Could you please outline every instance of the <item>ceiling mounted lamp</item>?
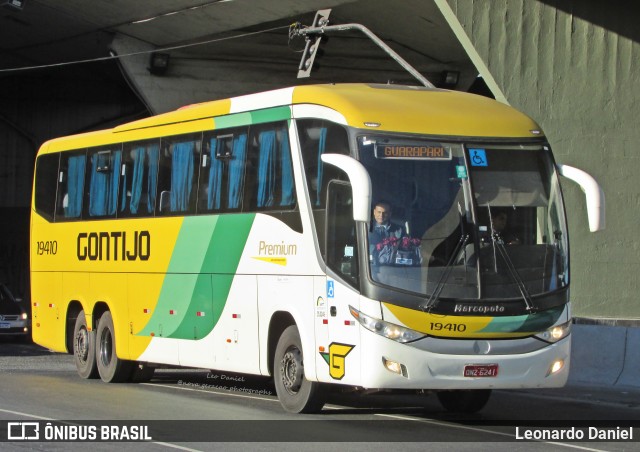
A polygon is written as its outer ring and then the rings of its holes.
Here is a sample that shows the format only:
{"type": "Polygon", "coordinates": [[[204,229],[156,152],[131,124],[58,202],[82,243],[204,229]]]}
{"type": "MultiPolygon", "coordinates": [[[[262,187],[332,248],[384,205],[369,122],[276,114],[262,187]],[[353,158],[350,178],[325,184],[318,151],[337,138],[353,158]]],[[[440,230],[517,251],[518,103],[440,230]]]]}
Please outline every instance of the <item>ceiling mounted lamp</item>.
{"type": "Polygon", "coordinates": [[[170,55],[166,53],[162,53],[152,52],[148,69],[151,74],[161,76],[165,74],[167,70],[169,65],[170,55]]]}
{"type": "Polygon", "coordinates": [[[0,5],[6,8],[16,10],[22,10],[24,7],[26,0],[2,0],[1,2],[0,0],[0,5]]]}
{"type": "Polygon", "coordinates": [[[442,77],[443,83],[442,81],[443,86],[450,89],[454,89],[457,85],[459,81],[460,73],[461,72],[455,71],[444,71],[442,77]]]}

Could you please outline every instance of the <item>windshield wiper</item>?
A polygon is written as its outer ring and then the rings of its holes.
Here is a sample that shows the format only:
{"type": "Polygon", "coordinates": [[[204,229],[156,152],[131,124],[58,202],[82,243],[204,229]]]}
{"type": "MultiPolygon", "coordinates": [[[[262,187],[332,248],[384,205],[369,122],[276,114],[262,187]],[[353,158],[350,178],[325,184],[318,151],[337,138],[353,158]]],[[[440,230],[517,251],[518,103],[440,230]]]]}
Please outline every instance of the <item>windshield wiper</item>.
{"type": "Polygon", "coordinates": [[[525,303],[527,311],[537,311],[537,307],[534,303],[524,283],[507,252],[504,245],[504,241],[498,232],[494,228],[491,206],[487,203],[487,208],[490,222],[492,246],[494,254],[494,264],[495,272],[498,273],[497,260],[495,254],[496,249],[498,250],[506,265],[509,273],[512,278],[516,283],[525,303]]]}
{"type": "Polygon", "coordinates": [[[494,248],[498,250],[506,265],[508,271],[512,278],[516,283],[525,303],[527,311],[534,312],[538,309],[534,303],[527,289],[523,280],[519,274],[507,252],[502,238],[499,233],[494,231],[491,235],[494,248]]]}
{"type": "Polygon", "coordinates": [[[426,304],[421,307],[423,311],[430,312],[435,307],[446,282],[452,270],[454,264],[457,260],[460,253],[463,250],[469,239],[469,235],[464,233],[460,238],[438,281],[434,290],[430,295],[426,304]]]}

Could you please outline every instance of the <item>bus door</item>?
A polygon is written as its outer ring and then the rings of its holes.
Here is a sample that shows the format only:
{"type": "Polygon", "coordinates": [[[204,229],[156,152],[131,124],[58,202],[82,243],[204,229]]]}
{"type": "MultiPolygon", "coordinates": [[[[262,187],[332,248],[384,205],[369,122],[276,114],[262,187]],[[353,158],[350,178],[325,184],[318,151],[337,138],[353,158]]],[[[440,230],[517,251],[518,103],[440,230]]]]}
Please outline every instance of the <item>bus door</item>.
{"type": "Polygon", "coordinates": [[[350,183],[334,180],[329,183],[327,198],[326,233],[326,262],[327,266],[326,289],[323,324],[327,332],[327,340],[321,353],[325,363],[324,367],[327,372],[323,374],[321,366],[317,372],[323,381],[339,382],[346,384],[356,384],[360,378],[359,361],[359,331],[358,324],[350,313],[349,306],[359,306],[358,280],[359,276],[356,230],[356,224],[353,218],[352,190],[350,183]]]}

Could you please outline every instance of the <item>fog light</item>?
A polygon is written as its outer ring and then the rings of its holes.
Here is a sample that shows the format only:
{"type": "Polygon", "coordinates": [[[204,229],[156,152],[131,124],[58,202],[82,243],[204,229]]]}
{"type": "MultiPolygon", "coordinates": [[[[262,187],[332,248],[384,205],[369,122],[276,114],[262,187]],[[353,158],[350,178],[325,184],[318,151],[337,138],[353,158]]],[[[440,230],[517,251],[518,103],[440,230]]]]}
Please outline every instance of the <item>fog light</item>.
{"type": "Polygon", "coordinates": [[[564,361],[562,360],[556,360],[551,366],[547,375],[551,375],[556,373],[562,369],[564,365],[564,361]]]}
{"type": "Polygon", "coordinates": [[[406,366],[402,364],[388,359],[384,357],[382,357],[382,362],[386,369],[394,373],[396,373],[403,376],[408,378],[408,374],[407,371],[406,366]]]}

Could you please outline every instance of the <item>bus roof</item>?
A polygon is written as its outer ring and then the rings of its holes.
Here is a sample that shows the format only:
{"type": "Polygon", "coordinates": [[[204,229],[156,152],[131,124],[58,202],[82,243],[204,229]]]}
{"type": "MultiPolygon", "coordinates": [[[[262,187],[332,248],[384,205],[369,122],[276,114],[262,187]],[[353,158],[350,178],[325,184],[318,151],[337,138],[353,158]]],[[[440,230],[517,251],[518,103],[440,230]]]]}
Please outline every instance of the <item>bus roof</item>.
{"type": "Polygon", "coordinates": [[[485,137],[531,137],[541,134],[540,127],[530,118],[511,107],[486,97],[455,91],[395,85],[341,84],[343,85],[318,85],[302,86],[294,89],[293,104],[312,103],[327,106],[343,114],[350,126],[367,129],[367,123],[381,124],[373,129],[411,133],[452,136],[485,137]]]}
{"type": "Polygon", "coordinates": [[[247,116],[251,111],[305,104],[326,107],[338,113],[348,125],[362,129],[457,137],[500,138],[530,138],[542,135],[540,128],[532,119],[513,108],[488,98],[467,93],[437,89],[396,85],[350,84],[328,84],[299,86],[232,98],[201,103],[183,107],[177,110],[121,125],[112,129],[55,139],[44,144],[40,152],[56,151],[110,143],[192,132],[198,130],[211,130],[230,124],[240,125],[253,123],[251,116],[247,116]],[[246,114],[238,121],[216,121],[227,116],[240,113],[246,114]]]}

